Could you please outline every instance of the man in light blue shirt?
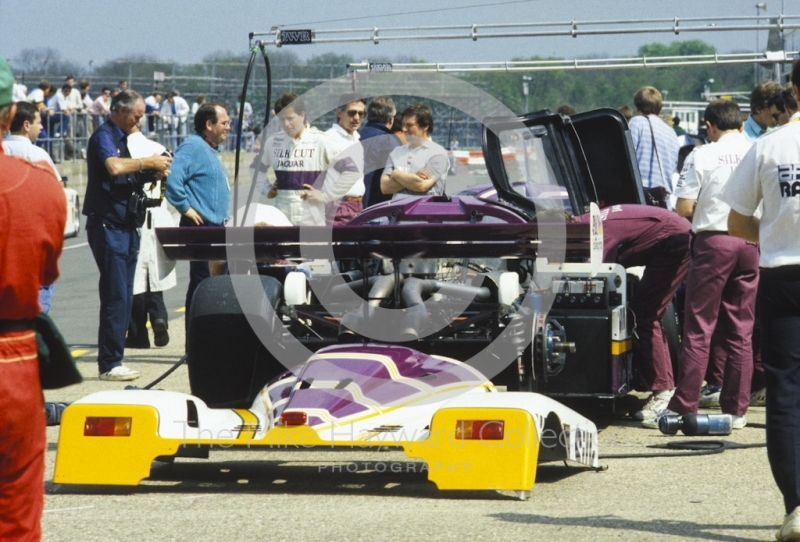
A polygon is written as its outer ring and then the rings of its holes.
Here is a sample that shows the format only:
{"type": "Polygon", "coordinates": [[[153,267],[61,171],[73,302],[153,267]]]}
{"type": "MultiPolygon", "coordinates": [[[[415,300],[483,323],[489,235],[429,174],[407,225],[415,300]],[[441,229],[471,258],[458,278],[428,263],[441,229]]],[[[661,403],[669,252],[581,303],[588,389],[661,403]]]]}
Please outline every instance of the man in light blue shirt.
{"type": "Polygon", "coordinates": [[[750,100],[750,106],[751,112],[746,122],[744,123],[743,132],[748,141],[752,143],[770,129],[776,126],[776,119],[772,117],[772,112],[768,102],[771,96],[776,92],[780,91],[781,87],[777,82],[769,81],[765,81],[758,84],[751,93],[750,100]]]}
{"type": "Polygon", "coordinates": [[[636,154],[643,185],[645,189],[663,186],[669,194],[673,192],[673,176],[677,169],[679,146],[676,134],[659,116],[662,108],[662,97],[659,91],[653,87],[647,86],[638,90],[634,96],[634,103],[637,115],[630,119],[629,126],[636,154]]]}

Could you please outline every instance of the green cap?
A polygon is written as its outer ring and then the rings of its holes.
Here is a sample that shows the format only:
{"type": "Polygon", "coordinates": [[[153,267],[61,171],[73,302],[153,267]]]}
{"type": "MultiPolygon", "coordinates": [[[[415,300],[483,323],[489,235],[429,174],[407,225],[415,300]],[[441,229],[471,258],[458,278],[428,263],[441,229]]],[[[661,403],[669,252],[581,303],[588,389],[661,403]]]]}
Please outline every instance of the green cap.
{"type": "Polygon", "coordinates": [[[12,93],[14,81],[14,77],[10,67],[7,62],[3,57],[0,57],[0,107],[7,105],[13,102],[13,95],[12,93]]]}

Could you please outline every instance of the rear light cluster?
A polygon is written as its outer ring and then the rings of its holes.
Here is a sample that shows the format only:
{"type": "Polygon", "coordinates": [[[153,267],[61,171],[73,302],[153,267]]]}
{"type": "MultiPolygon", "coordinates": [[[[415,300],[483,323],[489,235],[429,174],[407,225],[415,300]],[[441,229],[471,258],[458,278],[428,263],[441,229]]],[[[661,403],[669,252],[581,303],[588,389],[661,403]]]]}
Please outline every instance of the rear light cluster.
{"type": "Polygon", "coordinates": [[[302,411],[290,411],[288,412],[284,411],[281,415],[281,424],[287,426],[296,426],[305,425],[307,422],[307,413],[302,411]]]}
{"type": "Polygon", "coordinates": [[[84,426],[84,436],[131,436],[132,417],[87,417],[84,426]]]}
{"type": "Polygon", "coordinates": [[[458,420],[456,423],[456,439],[467,440],[503,440],[504,436],[504,421],[496,420],[458,420]]]}

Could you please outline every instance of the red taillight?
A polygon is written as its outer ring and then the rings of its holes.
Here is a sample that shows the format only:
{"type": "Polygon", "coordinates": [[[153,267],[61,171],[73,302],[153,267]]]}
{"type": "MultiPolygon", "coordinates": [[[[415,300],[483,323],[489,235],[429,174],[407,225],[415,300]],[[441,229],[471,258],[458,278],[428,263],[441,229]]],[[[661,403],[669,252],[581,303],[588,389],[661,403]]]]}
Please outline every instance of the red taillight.
{"type": "Polygon", "coordinates": [[[306,412],[298,411],[290,411],[288,412],[283,412],[281,415],[281,424],[289,426],[293,426],[306,425],[308,417],[306,412]]]}
{"type": "Polygon", "coordinates": [[[132,423],[132,418],[128,417],[87,417],[84,426],[84,436],[130,436],[132,423]]]}
{"type": "Polygon", "coordinates": [[[496,420],[458,420],[456,426],[456,438],[464,440],[503,440],[504,436],[504,421],[496,420]]]}

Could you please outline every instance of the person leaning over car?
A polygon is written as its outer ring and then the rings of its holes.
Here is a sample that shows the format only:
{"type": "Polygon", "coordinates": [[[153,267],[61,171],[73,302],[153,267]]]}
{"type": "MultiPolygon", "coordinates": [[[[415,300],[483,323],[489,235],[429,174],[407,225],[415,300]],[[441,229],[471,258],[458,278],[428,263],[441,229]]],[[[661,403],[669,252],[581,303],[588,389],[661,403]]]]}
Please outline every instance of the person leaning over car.
{"type": "Polygon", "coordinates": [[[88,178],[83,213],[87,216],[86,227],[87,239],[100,273],[99,287],[100,305],[98,340],[98,363],[101,380],[124,381],[136,379],[140,376],[138,372],[123,365],[124,344],[133,302],[133,284],[139,249],[139,237],[136,224],[128,212],[129,200],[141,186],[137,173],[147,169],[154,170],[158,179],[168,173],[171,158],[158,155],[140,159],[131,159],[127,144],[127,135],[137,126],[144,115],[145,107],[143,97],[135,91],[127,90],[113,97],[109,119],[93,133],[87,146],[87,164],[88,178]]]}
{"type": "Polygon", "coordinates": [[[394,198],[408,196],[443,195],[449,167],[449,162],[446,150],[430,139],[433,128],[433,115],[429,106],[414,103],[402,112],[402,127],[408,143],[393,150],[390,155],[381,178],[381,190],[383,194],[393,194],[394,198]]]}
{"type": "MultiPolygon", "coordinates": [[[[215,102],[207,102],[200,107],[194,117],[194,125],[195,133],[189,137],[177,148],[172,166],[170,175],[167,180],[166,198],[181,214],[179,227],[217,226],[223,225],[229,213],[230,193],[227,171],[220,157],[220,144],[224,143],[232,123],[224,106],[215,102]]],[[[192,297],[199,283],[210,276],[209,261],[191,261],[189,283],[185,302],[186,314],[189,315],[192,297]]]]}

